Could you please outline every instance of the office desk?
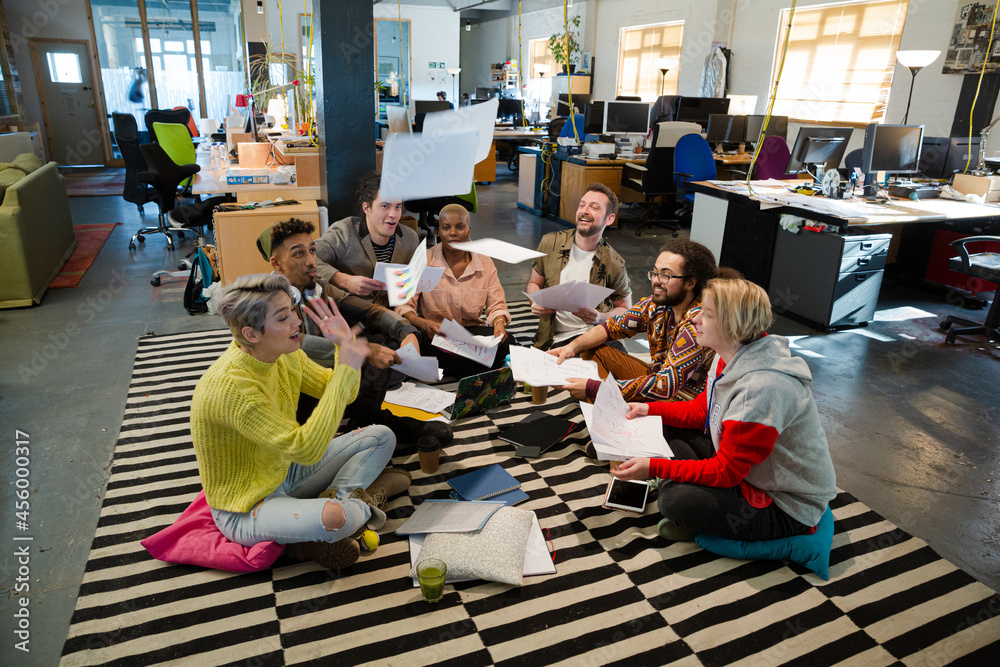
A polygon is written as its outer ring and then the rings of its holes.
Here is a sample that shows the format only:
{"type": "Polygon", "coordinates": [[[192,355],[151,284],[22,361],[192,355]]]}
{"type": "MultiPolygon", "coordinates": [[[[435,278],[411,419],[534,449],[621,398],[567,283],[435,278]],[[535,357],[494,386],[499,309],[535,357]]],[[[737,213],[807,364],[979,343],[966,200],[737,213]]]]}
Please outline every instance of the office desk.
{"type": "MultiPolygon", "coordinates": [[[[552,158],[561,161],[559,180],[561,185],[559,201],[558,218],[566,224],[574,224],[577,206],[588,185],[597,181],[610,188],[622,202],[640,202],[645,201],[641,194],[633,190],[621,187],[622,173],[625,163],[645,164],[645,156],[625,159],[591,159],[576,155],[562,160],[553,154],[552,158]]],[[[617,228],[617,220],[613,226],[617,228]]]]}
{"type": "Polygon", "coordinates": [[[226,170],[209,170],[210,156],[207,152],[198,152],[197,157],[197,163],[202,167],[201,171],[192,177],[192,193],[198,195],[212,195],[235,194],[239,202],[265,199],[270,200],[279,197],[304,201],[320,199],[320,188],[318,184],[314,186],[279,185],[269,184],[249,184],[231,185],[226,182],[226,170]]]}
{"type": "Polygon", "coordinates": [[[518,155],[518,148],[522,146],[547,141],[548,134],[546,129],[539,129],[516,127],[507,128],[495,127],[494,136],[493,155],[497,150],[501,151],[500,159],[506,161],[509,169],[513,172],[517,172],[519,168],[518,155]]]}
{"type": "Polygon", "coordinates": [[[896,199],[890,208],[870,209],[872,205],[854,200],[845,200],[856,208],[848,214],[837,214],[817,209],[831,200],[801,198],[793,205],[769,207],[741,192],[726,189],[708,182],[698,182],[688,186],[696,193],[690,239],[704,244],[712,251],[720,265],[737,269],[747,278],[767,289],[772,287],[772,270],[777,260],[776,251],[779,234],[791,234],[780,229],[780,215],[789,214],[832,225],[841,236],[871,235],[886,231],[892,234],[893,246],[887,250],[886,262],[895,264],[893,271],[899,278],[920,284],[928,278],[929,260],[940,239],[936,238],[938,231],[957,232],[961,234],[995,234],[1000,232],[1000,207],[939,199],[913,201],[896,199]]]}

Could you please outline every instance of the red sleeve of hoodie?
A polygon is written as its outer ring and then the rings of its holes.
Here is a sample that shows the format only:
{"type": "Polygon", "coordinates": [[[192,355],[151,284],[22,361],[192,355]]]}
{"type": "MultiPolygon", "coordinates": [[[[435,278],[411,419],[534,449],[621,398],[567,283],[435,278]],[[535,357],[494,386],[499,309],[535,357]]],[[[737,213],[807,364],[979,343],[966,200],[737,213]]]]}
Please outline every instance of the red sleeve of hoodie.
{"type": "Polygon", "coordinates": [[[764,461],[772,452],[779,432],[773,427],[760,424],[735,421],[724,421],[719,448],[715,456],[707,459],[693,460],[650,459],[650,474],[675,481],[721,488],[730,488],[739,485],[750,471],[751,467],[764,461]]]}
{"type": "Polygon", "coordinates": [[[705,390],[693,399],[688,401],[666,401],[649,403],[648,415],[660,416],[664,424],[680,428],[704,428],[707,414],[707,399],[705,390]]]}

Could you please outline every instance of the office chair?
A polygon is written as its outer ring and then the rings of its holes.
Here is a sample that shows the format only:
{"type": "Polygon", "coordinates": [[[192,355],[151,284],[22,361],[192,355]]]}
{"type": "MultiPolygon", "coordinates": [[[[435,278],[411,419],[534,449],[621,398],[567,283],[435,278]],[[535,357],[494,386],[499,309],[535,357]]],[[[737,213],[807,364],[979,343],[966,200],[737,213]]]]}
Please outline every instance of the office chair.
{"type": "MultiPolygon", "coordinates": [[[[971,236],[951,242],[950,245],[959,249],[960,256],[948,259],[948,268],[959,273],[995,283],[1000,283],[1000,252],[985,252],[970,254],[966,244],[981,242],[993,242],[1000,243],[1000,236],[971,236]]],[[[940,328],[947,332],[946,343],[954,344],[957,335],[982,335],[988,337],[991,342],[1000,340],[1000,284],[998,286],[985,321],[981,324],[971,320],[950,315],[940,323],[940,328]],[[955,323],[965,326],[954,328],[955,323]]]]}
{"type": "Polygon", "coordinates": [[[179,124],[154,122],[151,127],[151,131],[155,134],[157,139],[155,143],[159,144],[171,159],[178,165],[196,164],[196,151],[187,127],[179,124]]]}
{"type": "Polygon", "coordinates": [[[637,102],[641,101],[641,96],[630,96],[620,95],[615,97],[615,101],[632,101],[637,102]]]}
{"type": "Polygon", "coordinates": [[[478,201],[475,183],[473,182],[469,193],[463,195],[447,196],[407,201],[403,204],[407,211],[419,214],[418,223],[419,228],[425,232],[432,242],[436,239],[437,217],[441,209],[448,204],[459,204],[471,213],[475,213],[478,209],[478,201]]]}
{"type": "Polygon", "coordinates": [[[846,154],[844,161],[844,168],[847,170],[848,174],[853,172],[855,168],[860,168],[863,160],[863,149],[856,149],[846,154]]]}
{"type": "Polygon", "coordinates": [[[790,160],[790,151],[784,138],[776,135],[764,137],[754,170],[754,178],[760,180],[776,179],[781,180],[798,178],[798,176],[786,173],[787,166],[790,160]]]}
{"type": "MultiPolygon", "coordinates": [[[[143,227],[130,239],[129,250],[136,250],[135,242],[144,242],[144,235],[160,233],[166,235],[168,250],[174,250],[173,235],[184,236],[185,229],[211,226],[213,209],[217,205],[230,199],[226,197],[215,197],[179,207],[177,189],[179,184],[201,170],[198,164],[177,165],[159,144],[145,144],[139,147],[148,169],[136,175],[138,180],[149,184],[156,192],[159,211],[157,227],[143,227]],[[184,225],[180,228],[169,225],[167,219],[169,213],[174,221],[184,225]]],[[[199,236],[204,235],[196,230],[199,236]]]]}
{"type": "Polygon", "coordinates": [[[144,215],[144,204],[155,199],[155,192],[145,183],[140,182],[137,178],[137,174],[146,170],[146,164],[140,152],[137,123],[134,117],[130,114],[116,112],[112,114],[114,129],[114,137],[125,164],[125,182],[122,196],[126,201],[136,204],[140,214],[144,215]]]}
{"type": "Polygon", "coordinates": [[[155,123],[176,124],[183,125],[188,131],[190,137],[197,135],[197,128],[192,132],[188,124],[191,119],[191,113],[184,107],[177,109],[153,109],[146,112],[144,116],[145,123],[150,134],[151,141],[158,142],[159,140],[155,133],[153,125],[155,123]]]}
{"type": "Polygon", "coordinates": [[[672,196],[675,192],[673,174],[675,148],[679,139],[687,134],[700,133],[701,129],[697,123],[675,122],[661,122],[654,126],[652,144],[644,165],[628,163],[623,166],[621,186],[644,194],[647,213],[643,221],[636,226],[635,235],[640,237],[642,228],[656,226],[672,230],[674,236],[678,236],[679,224],[676,220],[668,221],[654,218],[655,205],[653,200],[658,196],[672,196]]]}
{"type": "Polygon", "coordinates": [[[693,207],[694,193],[687,190],[687,183],[714,179],[718,176],[711,147],[700,134],[693,133],[682,136],[677,142],[674,153],[674,181],[677,194],[676,199],[682,205],[678,212],[679,217],[688,217],[693,207]]]}

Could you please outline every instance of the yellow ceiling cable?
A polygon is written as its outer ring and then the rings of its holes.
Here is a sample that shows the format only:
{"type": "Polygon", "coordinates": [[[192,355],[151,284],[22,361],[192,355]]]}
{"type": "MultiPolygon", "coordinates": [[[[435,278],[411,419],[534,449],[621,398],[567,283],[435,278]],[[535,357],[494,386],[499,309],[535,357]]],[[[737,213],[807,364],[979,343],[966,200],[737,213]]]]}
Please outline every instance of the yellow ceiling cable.
{"type": "Polygon", "coordinates": [[[521,23],[522,17],[522,1],[518,1],[518,43],[519,47],[518,54],[518,90],[520,102],[522,127],[527,126],[524,110],[523,85],[522,75],[523,69],[522,34],[522,27],[521,23]]]}
{"type": "MultiPolygon", "coordinates": [[[[990,37],[977,84],[976,92],[970,109],[969,120],[969,143],[971,149],[973,133],[973,115],[980,91],[981,83],[991,54],[998,10],[1000,10],[1000,0],[998,0],[995,6],[991,24],[990,37]]],[[[966,164],[963,173],[967,173],[971,163],[973,152],[970,148],[967,158],[966,164]]],[[[986,150],[986,146],[980,145],[981,152],[986,150]]]]}
{"type": "Polygon", "coordinates": [[[766,130],[768,126],[776,99],[790,39],[796,6],[798,0],[793,0],[786,29],[786,33],[776,79],[760,133],[757,139],[753,156],[747,171],[747,185],[749,194],[753,197],[754,193],[751,183],[752,173],[762,147],[762,138],[766,136],[766,130]]]}
{"type": "Polygon", "coordinates": [[[564,29],[565,35],[564,50],[566,62],[567,72],[568,103],[570,108],[569,115],[569,121],[573,128],[573,133],[578,144],[582,143],[575,123],[575,112],[572,97],[572,74],[569,70],[570,52],[570,44],[568,22],[568,0],[564,0],[564,29]]]}

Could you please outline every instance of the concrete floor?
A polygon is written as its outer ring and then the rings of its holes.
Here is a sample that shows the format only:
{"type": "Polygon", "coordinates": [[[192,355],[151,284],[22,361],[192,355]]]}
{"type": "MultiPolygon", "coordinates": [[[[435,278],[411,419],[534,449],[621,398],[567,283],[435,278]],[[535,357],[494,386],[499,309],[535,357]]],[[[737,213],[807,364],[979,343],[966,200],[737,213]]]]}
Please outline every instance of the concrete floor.
{"type": "MultiPolygon", "coordinates": [[[[17,655],[19,664],[53,665],[58,661],[93,537],[113,451],[120,425],[138,337],[147,333],[163,334],[219,328],[222,321],[208,315],[188,316],[181,303],[183,281],[152,289],[148,279],[155,270],[170,269],[193,248],[188,239],[173,253],[167,252],[161,236],[152,236],[133,254],[127,250],[128,239],[142,221],[135,207],[118,197],[71,198],[75,224],[121,221],[77,289],[49,290],[40,307],[0,311],[3,353],[0,357],[0,409],[4,423],[4,455],[12,461],[15,428],[30,435],[30,528],[17,534],[33,536],[30,564],[30,655],[13,651],[13,584],[19,567],[8,546],[0,559],[1,586],[8,587],[2,630],[4,655],[17,655]]],[[[910,305],[932,312],[937,317],[900,323],[875,323],[862,332],[821,335],[805,323],[778,316],[772,333],[807,336],[795,344],[819,356],[806,357],[815,378],[814,390],[837,470],[838,485],[905,530],[927,541],[938,552],[995,590],[1000,588],[1000,402],[997,398],[1000,349],[981,340],[946,346],[934,328],[942,315],[962,312],[936,294],[884,283],[879,308],[910,305]],[[882,333],[892,341],[878,341],[863,333],[882,333]]],[[[516,208],[516,182],[502,166],[498,182],[479,189],[480,210],[473,218],[474,232],[534,248],[542,234],[561,228],[516,208]]],[[[610,231],[609,241],[628,261],[636,301],[651,291],[645,274],[669,232],[649,233],[637,238],[629,231],[610,231]]],[[[529,273],[528,265],[497,264],[509,299],[518,300],[529,273]]],[[[4,494],[5,507],[13,507],[14,474],[9,472],[4,494]]],[[[2,543],[13,544],[14,519],[3,521],[2,543]]],[[[150,204],[144,221],[156,217],[150,204]]]]}

